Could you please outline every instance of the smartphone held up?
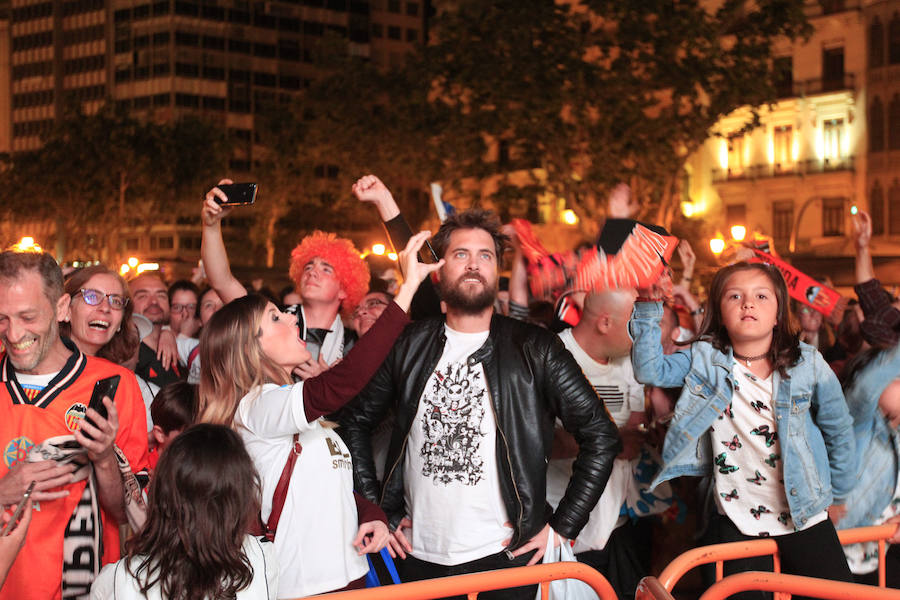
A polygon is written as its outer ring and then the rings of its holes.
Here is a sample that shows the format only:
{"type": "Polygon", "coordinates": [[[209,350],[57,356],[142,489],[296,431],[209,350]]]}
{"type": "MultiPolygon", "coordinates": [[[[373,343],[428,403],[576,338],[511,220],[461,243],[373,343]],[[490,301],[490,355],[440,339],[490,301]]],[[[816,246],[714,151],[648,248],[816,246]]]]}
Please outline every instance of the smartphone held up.
{"type": "MultiPolygon", "coordinates": [[[[115,394],[120,380],[120,375],[115,375],[110,377],[98,380],[95,384],[88,406],[88,408],[94,409],[103,419],[108,419],[108,412],[106,406],[103,402],[103,398],[107,397],[114,401],[115,394]]],[[[86,437],[93,439],[87,432],[83,432],[86,437]]],[[[91,422],[92,426],[97,424],[91,422]]]]}
{"type": "Polygon", "coordinates": [[[223,201],[218,197],[215,198],[216,202],[224,206],[250,205],[254,203],[258,192],[258,183],[233,183],[231,184],[222,184],[217,186],[225,195],[227,200],[223,201]]]}

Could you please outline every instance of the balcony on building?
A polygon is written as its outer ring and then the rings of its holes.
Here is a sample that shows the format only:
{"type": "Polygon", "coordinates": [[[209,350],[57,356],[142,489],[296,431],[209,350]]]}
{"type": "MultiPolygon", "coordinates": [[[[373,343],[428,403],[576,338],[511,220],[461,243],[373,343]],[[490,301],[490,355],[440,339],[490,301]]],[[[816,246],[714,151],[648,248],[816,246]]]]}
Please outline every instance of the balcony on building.
{"type": "Polygon", "coordinates": [[[853,156],[830,158],[801,160],[788,163],[759,164],[737,169],[727,169],[713,168],[712,173],[712,179],[714,183],[743,180],[752,180],[776,177],[818,175],[826,173],[846,171],[851,172],[855,171],[855,161],[853,156]]]}

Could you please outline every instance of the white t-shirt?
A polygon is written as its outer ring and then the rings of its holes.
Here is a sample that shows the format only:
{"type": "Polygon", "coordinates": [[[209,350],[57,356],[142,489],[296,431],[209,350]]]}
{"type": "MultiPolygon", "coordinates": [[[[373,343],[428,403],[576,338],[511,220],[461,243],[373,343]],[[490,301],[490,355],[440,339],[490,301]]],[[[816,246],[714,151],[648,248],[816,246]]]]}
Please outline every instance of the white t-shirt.
{"type": "Polygon", "coordinates": [[[196,385],[200,383],[200,360],[199,353],[189,364],[190,355],[199,344],[199,339],[179,334],[176,338],[176,344],[181,366],[185,367],[189,367],[187,379],[188,383],[196,385]]]}
{"type": "Polygon", "coordinates": [[[294,598],[336,590],[365,575],[368,570],[366,556],[358,556],[352,542],[358,529],[358,516],[353,493],[352,463],[349,451],[335,431],[322,426],[320,421],[307,422],[303,405],[303,382],[285,386],[267,384],[248,393],[241,401],[235,415],[235,423],[260,476],[262,484],[261,520],[265,523],[271,513],[274,491],[293,446],[292,437],[298,432],[302,450],[296,462],[275,539],[275,545],[280,565],[278,598],[294,598]]]}
{"type": "MultiPolygon", "coordinates": [[[[248,587],[237,592],[235,600],[275,600],[278,581],[278,567],[274,552],[273,544],[261,541],[248,534],[244,540],[242,548],[245,555],[249,559],[253,577],[248,587]]],[[[105,565],[91,586],[90,600],[107,600],[113,598],[117,600],[163,600],[159,584],[155,585],[145,594],[141,593],[141,583],[127,570],[125,558],[117,562],[105,565]]],[[[137,571],[143,557],[135,557],[132,561],[132,569],[137,571]]]]}
{"type": "Polygon", "coordinates": [[[580,347],[574,337],[572,329],[566,329],[558,335],[565,347],[570,351],[599,397],[602,399],[607,410],[617,426],[622,427],[627,421],[632,412],[640,412],[644,410],[644,387],[635,380],[630,355],[610,359],[607,364],[598,363],[580,347]]]}
{"type": "Polygon", "coordinates": [[[504,548],[502,542],[510,537],[512,530],[504,525],[508,520],[500,489],[496,457],[496,422],[489,390],[481,363],[469,364],[466,359],[484,344],[490,332],[462,333],[445,327],[447,341],[442,357],[427,383],[410,430],[404,461],[405,500],[412,522],[412,553],[419,559],[442,565],[456,565],[497,553],[504,548]]]}
{"type": "Polygon", "coordinates": [[[59,373],[59,371],[51,373],[35,375],[16,373],[16,378],[28,397],[33,400],[35,396],[46,387],[59,373]]]}
{"type": "Polygon", "coordinates": [[[728,517],[745,536],[772,536],[789,534],[824,521],[828,514],[824,511],[810,519],[801,529],[792,520],[783,482],[783,462],[773,406],[773,376],[764,379],[754,374],[740,363],[735,362],[732,373],[735,385],[731,404],[712,425],[712,438],[716,499],[719,511],[728,517]]]}
{"type": "MultiPolygon", "coordinates": [[[[634,379],[630,358],[626,356],[618,359],[612,359],[606,364],[598,363],[583,350],[575,339],[572,329],[566,329],[558,335],[564,345],[572,354],[597,394],[603,399],[607,409],[619,428],[626,423],[631,412],[644,410],[643,386],[634,379]]],[[[632,475],[632,468],[638,459],[622,459],[616,458],[610,477],[600,499],[591,512],[588,522],[576,539],[574,550],[578,553],[590,550],[603,550],[613,530],[624,524],[628,517],[619,515],[632,475]]],[[[563,496],[571,478],[574,457],[549,460],[547,475],[547,501],[555,508],[563,496]]]]}

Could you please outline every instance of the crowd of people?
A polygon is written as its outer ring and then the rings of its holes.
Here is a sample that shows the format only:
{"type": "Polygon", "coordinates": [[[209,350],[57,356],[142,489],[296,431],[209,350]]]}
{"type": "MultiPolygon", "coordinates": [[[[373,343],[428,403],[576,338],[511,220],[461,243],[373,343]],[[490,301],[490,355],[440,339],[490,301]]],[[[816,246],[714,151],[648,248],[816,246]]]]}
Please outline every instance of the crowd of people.
{"type": "MultiPolygon", "coordinates": [[[[633,288],[557,290],[549,302],[530,293],[528,260],[516,232],[487,210],[473,209],[449,216],[436,232],[413,233],[385,184],[370,174],[352,186],[358,200],[374,206],[398,255],[403,281],[388,287],[348,240],[320,231],[305,237],[291,253],[291,286],[278,297],[240,282],[231,272],[220,223],[232,210],[219,186],[208,191],[201,208],[204,289],[187,279],[168,283],[155,271],[127,280],[101,264],[66,274],[48,253],[0,252],[0,438],[4,451],[0,485],[7,535],[0,537],[0,600],[70,598],[294,598],[364,586],[372,556],[387,548],[404,582],[550,561],[548,549],[571,543],[577,559],[604,573],[620,598],[630,598],[667,540],[665,530],[688,515],[696,544],[771,537],[778,543],[782,572],[874,584],[878,558],[873,542],[841,548],[835,529],[900,522],[900,307],[875,277],[869,250],[872,223],[863,211],[855,219],[857,297],[833,311],[790,294],[781,270],[748,252],[714,273],[704,300],[693,295],[695,256],[684,239],[679,245],[680,275],[663,259],[657,276],[633,288]]],[[[635,206],[625,185],[612,193],[609,218],[630,218],[635,206]]],[[[728,561],[725,573],[772,569],[771,558],[728,561]]],[[[900,550],[892,545],[887,555],[889,587],[900,587],[900,550]]],[[[480,594],[488,598],[534,598],[534,585],[480,594]]]]}

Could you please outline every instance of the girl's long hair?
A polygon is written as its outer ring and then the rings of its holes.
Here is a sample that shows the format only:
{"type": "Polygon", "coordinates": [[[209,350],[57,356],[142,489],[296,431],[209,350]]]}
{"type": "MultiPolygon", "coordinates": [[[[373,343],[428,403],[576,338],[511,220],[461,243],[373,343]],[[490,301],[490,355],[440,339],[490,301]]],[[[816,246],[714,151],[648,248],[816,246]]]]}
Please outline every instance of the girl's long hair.
{"type": "Polygon", "coordinates": [[[690,344],[696,341],[707,341],[720,352],[727,352],[731,345],[731,340],[723,322],[721,307],[721,302],[728,280],[735,272],[755,270],[765,274],[772,283],[778,304],[777,319],[773,334],[773,338],[769,353],[773,368],[778,370],[782,377],[787,377],[787,369],[796,364],[800,357],[799,330],[790,309],[789,295],[785,281],[780,271],[774,266],[764,263],[751,263],[742,261],[724,267],[716,273],[711,284],[703,320],[696,336],[684,344],[690,344]]]}
{"type": "Polygon", "coordinates": [[[291,383],[290,376],[270,358],[263,353],[259,340],[261,321],[269,300],[257,294],[249,294],[227,304],[214,314],[203,328],[200,340],[201,372],[199,390],[198,422],[222,424],[231,427],[238,403],[250,390],[269,382],[281,385],[291,383]]]}
{"type": "Polygon", "coordinates": [[[127,542],[127,569],[137,580],[144,594],[157,585],[162,597],[172,600],[200,600],[208,598],[232,598],[251,583],[254,573],[249,560],[241,549],[250,521],[259,510],[260,484],[251,459],[237,433],[225,426],[202,424],[190,428],[175,438],[162,454],[150,484],[148,518],[144,529],[127,542]]]}
{"type": "MultiPolygon", "coordinates": [[[[134,356],[140,342],[139,335],[131,324],[133,308],[128,285],[119,274],[103,265],[94,265],[75,272],[65,281],[64,289],[73,299],[94,275],[110,275],[116,278],[122,287],[123,295],[127,300],[126,304],[122,311],[122,321],[119,329],[112,337],[109,342],[98,350],[97,356],[120,365],[127,362],[134,356]]],[[[60,333],[66,337],[71,337],[71,324],[66,322],[60,322],[60,333]]]]}

